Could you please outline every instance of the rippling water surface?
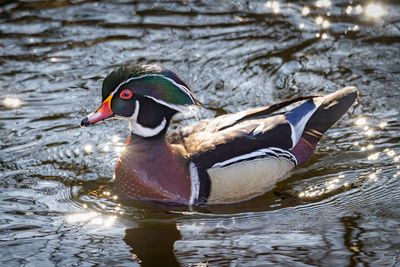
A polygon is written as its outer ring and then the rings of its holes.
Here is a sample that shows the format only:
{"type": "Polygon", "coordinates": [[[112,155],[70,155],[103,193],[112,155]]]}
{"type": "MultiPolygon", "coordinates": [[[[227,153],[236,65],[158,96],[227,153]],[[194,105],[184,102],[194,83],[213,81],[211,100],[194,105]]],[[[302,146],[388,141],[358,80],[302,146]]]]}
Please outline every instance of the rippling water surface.
{"type": "MultiPolygon", "coordinates": [[[[138,266],[168,266],[204,263],[217,266],[400,266],[400,70],[400,5],[398,1],[375,2],[355,1],[186,1],[170,2],[90,1],[0,1],[0,250],[0,266],[138,266]],[[311,162],[293,171],[288,179],[263,196],[242,204],[186,210],[181,208],[152,206],[139,203],[123,203],[114,195],[112,183],[113,168],[128,131],[125,122],[114,121],[88,129],[79,128],[79,121],[99,104],[102,79],[116,66],[126,62],[157,62],[174,69],[188,82],[205,107],[198,115],[203,118],[263,105],[301,95],[327,93],[350,84],[360,89],[360,102],[328,133],[311,162]]],[[[190,124],[195,119],[180,117],[175,120],[174,126],[190,124]]]]}

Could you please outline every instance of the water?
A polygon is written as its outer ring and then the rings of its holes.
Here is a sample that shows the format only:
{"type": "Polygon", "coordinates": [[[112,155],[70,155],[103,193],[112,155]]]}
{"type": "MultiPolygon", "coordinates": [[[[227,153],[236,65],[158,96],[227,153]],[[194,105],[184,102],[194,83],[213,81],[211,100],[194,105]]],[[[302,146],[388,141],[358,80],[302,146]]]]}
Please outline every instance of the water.
{"type": "MultiPolygon", "coordinates": [[[[284,1],[274,2],[228,1],[131,2],[61,1],[0,1],[0,8],[0,203],[0,266],[168,266],[204,263],[216,266],[400,266],[400,124],[399,120],[400,4],[396,1],[378,2],[379,6],[367,6],[367,1],[322,1],[312,2],[284,1]],[[311,161],[293,172],[271,192],[245,203],[189,210],[177,207],[163,207],[138,203],[123,203],[114,195],[112,183],[113,168],[128,131],[125,122],[114,121],[87,129],[79,128],[80,120],[99,105],[101,80],[117,65],[127,62],[157,62],[173,68],[186,80],[205,107],[197,116],[204,118],[268,104],[296,96],[331,92],[343,86],[356,85],[361,93],[360,102],[329,132],[311,161]]],[[[179,116],[173,126],[190,124],[196,120],[191,117],[179,116]]]]}

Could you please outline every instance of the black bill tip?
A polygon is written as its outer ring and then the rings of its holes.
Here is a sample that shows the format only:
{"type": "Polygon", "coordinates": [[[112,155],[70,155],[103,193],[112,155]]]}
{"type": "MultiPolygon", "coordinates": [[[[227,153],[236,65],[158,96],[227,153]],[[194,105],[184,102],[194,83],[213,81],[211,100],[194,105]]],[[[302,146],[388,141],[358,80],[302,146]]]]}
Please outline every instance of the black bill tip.
{"type": "Polygon", "coordinates": [[[90,123],[88,118],[87,117],[85,118],[81,121],[81,127],[85,127],[90,125],[92,123],[90,123]]]}

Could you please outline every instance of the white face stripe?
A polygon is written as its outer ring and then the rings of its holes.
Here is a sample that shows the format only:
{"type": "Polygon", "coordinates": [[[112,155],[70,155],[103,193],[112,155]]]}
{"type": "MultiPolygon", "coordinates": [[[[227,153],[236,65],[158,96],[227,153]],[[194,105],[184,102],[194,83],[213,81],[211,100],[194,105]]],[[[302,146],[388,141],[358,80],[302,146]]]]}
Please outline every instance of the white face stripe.
{"type": "Polygon", "coordinates": [[[195,165],[192,161],[189,165],[190,174],[191,184],[191,194],[190,198],[189,203],[190,206],[194,205],[196,200],[197,200],[199,195],[200,185],[197,167],[195,165]]]}
{"type": "Polygon", "coordinates": [[[148,96],[146,95],[145,97],[153,100],[158,103],[168,107],[175,110],[179,112],[183,112],[183,108],[178,106],[178,105],[169,104],[169,103],[163,101],[150,96],[148,96]]]}
{"type": "Polygon", "coordinates": [[[175,82],[174,80],[164,76],[160,74],[147,74],[136,77],[133,77],[126,80],[119,84],[114,90],[111,94],[112,95],[114,95],[120,88],[122,86],[125,84],[129,83],[130,81],[137,80],[147,77],[159,77],[167,80],[177,87],[188,96],[192,101],[195,105],[196,102],[191,95],[189,89],[186,87],[182,85],[175,82]]]}
{"type": "Polygon", "coordinates": [[[135,101],[135,110],[132,116],[129,119],[131,132],[135,134],[144,137],[149,137],[154,136],[160,133],[165,127],[167,123],[166,119],[164,117],[161,123],[157,127],[153,128],[144,127],[137,122],[137,120],[139,113],[140,106],[139,101],[135,101]]]}

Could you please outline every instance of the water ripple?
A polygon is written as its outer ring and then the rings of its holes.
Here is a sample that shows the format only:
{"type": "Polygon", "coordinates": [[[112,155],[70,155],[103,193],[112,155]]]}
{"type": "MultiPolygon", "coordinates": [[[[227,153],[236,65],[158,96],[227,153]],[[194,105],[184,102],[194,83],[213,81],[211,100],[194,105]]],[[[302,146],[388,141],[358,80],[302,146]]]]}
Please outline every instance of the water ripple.
{"type": "MultiPolygon", "coordinates": [[[[177,266],[172,253],[174,248],[179,263],[185,265],[207,263],[213,266],[238,265],[289,265],[320,266],[393,265],[399,245],[400,146],[399,99],[399,7],[396,1],[386,1],[373,8],[381,12],[374,14],[366,1],[271,1],[258,2],[252,1],[103,2],[91,1],[6,1],[0,5],[0,146],[0,199],[2,212],[0,232],[2,264],[11,265],[138,265],[140,260],[158,265],[163,260],[177,266]],[[311,161],[293,172],[271,192],[247,202],[229,206],[200,207],[193,210],[121,201],[114,195],[112,179],[114,165],[127,133],[127,125],[119,121],[99,125],[89,131],[78,128],[81,118],[95,109],[100,101],[101,81],[112,68],[124,62],[157,62],[173,68],[192,85],[192,89],[206,108],[200,111],[199,118],[211,117],[307,94],[326,94],[346,85],[356,85],[360,91],[359,103],[325,137],[311,161]],[[170,248],[160,252],[154,251],[148,240],[157,240],[170,248]]],[[[174,120],[173,127],[192,123],[193,119],[182,116],[174,120]]]]}

